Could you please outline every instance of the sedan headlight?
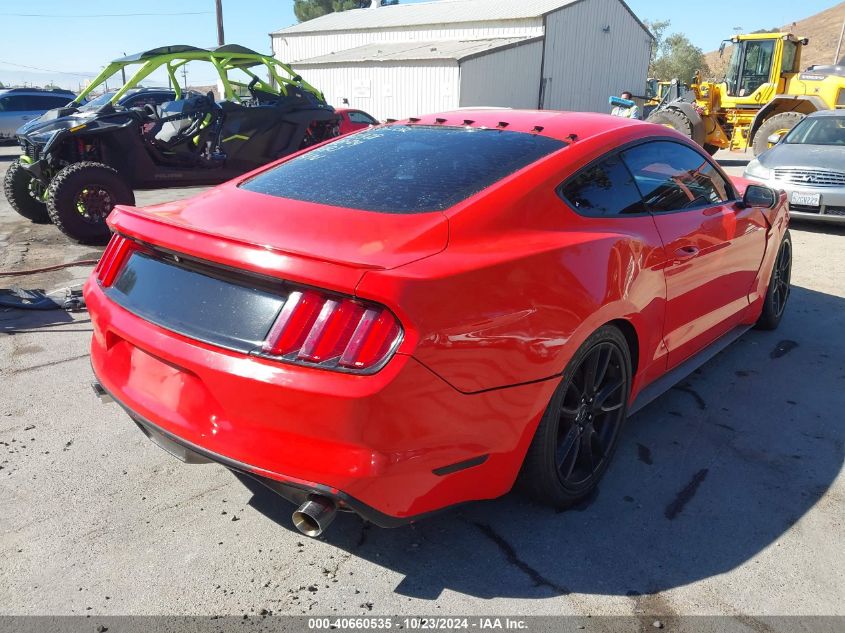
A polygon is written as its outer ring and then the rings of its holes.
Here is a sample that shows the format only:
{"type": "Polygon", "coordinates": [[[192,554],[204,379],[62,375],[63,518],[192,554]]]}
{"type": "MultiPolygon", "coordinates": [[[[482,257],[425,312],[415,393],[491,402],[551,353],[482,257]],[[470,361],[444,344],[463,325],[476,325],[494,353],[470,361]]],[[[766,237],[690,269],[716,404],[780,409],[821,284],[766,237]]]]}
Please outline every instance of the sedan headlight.
{"type": "Polygon", "coordinates": [[[762,165],[758,159],[753,159],[748,164],[745,170],[745,175],[762,180],[769,180],[772,176],[772,170],[762,165]]]}

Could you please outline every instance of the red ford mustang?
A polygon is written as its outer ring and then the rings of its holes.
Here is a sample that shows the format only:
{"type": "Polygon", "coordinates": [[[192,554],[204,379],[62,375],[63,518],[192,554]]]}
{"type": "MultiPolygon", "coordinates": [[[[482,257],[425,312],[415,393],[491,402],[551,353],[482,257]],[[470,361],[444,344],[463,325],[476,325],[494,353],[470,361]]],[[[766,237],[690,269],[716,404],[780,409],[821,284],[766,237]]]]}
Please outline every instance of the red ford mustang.
{"type": "Polygon", "coordinates": [[[776,328],[789,295],[791,253],[785,197],[771,189],[729,179],[702,149],[668,128],[604,115],[541,111],[478,110],[447,113],[376,127],[318,146],[188,200],[139,209],[119,206],[108,219],[115,234],[84,290],[94,326],[91,356],[100,396],[117,400],[152,440],[188,462],[212,461],[252,476],[299,506],[293,520],[306,535],[320,534],[338,511],[352,511],[380,526],[393,526],[460,502],[502,496],[517,482],[538,500],[564,508],[589,494],[609,465],[624,419],[753,325],[776,328]],[[359,174],[354,184],[324,176],[341,172],[359,174]]]}

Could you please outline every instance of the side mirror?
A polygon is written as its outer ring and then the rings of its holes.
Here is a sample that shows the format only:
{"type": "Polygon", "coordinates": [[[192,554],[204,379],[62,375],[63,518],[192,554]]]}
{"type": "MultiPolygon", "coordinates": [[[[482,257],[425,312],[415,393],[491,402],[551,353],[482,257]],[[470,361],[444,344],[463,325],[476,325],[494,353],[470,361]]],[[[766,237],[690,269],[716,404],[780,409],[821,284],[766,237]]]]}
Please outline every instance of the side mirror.
{"type": "Polygon", "coordinates": [[[784,135],[780,133],[773,133],[767,138],[767,142],[772,145],[774,145],[780,142],[784,135]]]}
{"type": "Polygon", "coordinates": [[[770,188],[765,186],[752,184],[746,188],[743,198],[743,207],[755,207],[772,208],[777,204],[778,198],[777,192],[770,188]]]}

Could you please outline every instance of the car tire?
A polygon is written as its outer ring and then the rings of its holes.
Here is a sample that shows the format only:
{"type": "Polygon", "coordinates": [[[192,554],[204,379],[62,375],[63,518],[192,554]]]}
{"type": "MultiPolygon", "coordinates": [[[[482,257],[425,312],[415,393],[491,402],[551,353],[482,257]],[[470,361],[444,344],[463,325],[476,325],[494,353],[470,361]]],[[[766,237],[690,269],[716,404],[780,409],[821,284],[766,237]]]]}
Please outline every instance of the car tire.
{"type": "Polygon", "coordinates": [[[606,470],[618,443],[621,428],[626,417],[632,377],[631,356],[626,339],[617,327],[604,326],[591,335],[576,352],[564,371],[562,379],[541,419],[525,458],[517,483],[519,488],[535,501],[558,508],[566,508],[590,496],[606,470]],[[592,375],[601,377],[592,384],[588,376],[592,375]]]}
{"type": "Polygon", "coordinates": [[[779,248],[771,274],[763,305],[763,309],[755,327],[764,330],[773,330],[777,328],[783,316],[790,293],[791,268],[792,264],[792,246],[790,232],[787,230],[779,248]]]}
{"type": "Polygon", "coordinates": [[[12,208],[20,215],[35,223],[44,224],[49,223],[50,219],[46,204],[33,194],[33,176],[16,160],[9,166],[4,179],[4,193],[12,208]]]}
{"type": "Polygon", "coordinates": [[[114,169],[104,164],[93,162],[81,162],[67,166],[57,173],[48,187],[47,206],[50,218],[61,231],[78,242],[91,244],[104,243],[109,239],[110,231],[106,223],[106,218],[116,204],[134,205],[135,201],[133,191],[114,169]]]}
{"type": "Polygon", "coordinates": [[[693,126],[691,121],[682,111],[672,108],[654,111],[647,119],[648,122],[665,126],[677,131],[693,140],[693,126]]]}
{"type": "Polygon", "coordinates": [[[713,145],[714,144],[705,143],[704,148],[706,152],[712,156],[720,149],[719,146],[713,145]]]}
{"type": "Polygon", "coordinates": [[[784,112],[773,116],[764,121],[758,129],[753,138],[752,146],[754,155],[758,156],[769,149],[768,137],[775,133],[781,132],[785,133],[792,129],[796,124],[805,118],[806,115],[798,112],[784,112]]]}

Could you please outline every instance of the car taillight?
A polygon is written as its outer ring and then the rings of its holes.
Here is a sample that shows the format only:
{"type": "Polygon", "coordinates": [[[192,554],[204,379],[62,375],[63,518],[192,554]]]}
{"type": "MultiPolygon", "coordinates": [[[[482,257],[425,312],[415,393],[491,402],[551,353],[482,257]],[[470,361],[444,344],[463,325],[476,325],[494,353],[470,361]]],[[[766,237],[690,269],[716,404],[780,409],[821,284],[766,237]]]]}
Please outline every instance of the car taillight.
{"type": "Polygon", "coordinates": [[[384,307],[347,298],[333,296],[309,289],[291,291],[267,337],[262,349],[263,354],[302,364],[314,364],[326,368],[365,373],[378,368],[390,357],[401,337],[402,329],[393,314],[384,307]]]}
{"type": "Polygon", "coordinates": [[[98,280],[102,286],[107,287],[113,282],[122,265],[131,251],[134,250],[134,242],[120,235],[115,234],[110,241],[102,256],[94,270],[98,280]]]}

